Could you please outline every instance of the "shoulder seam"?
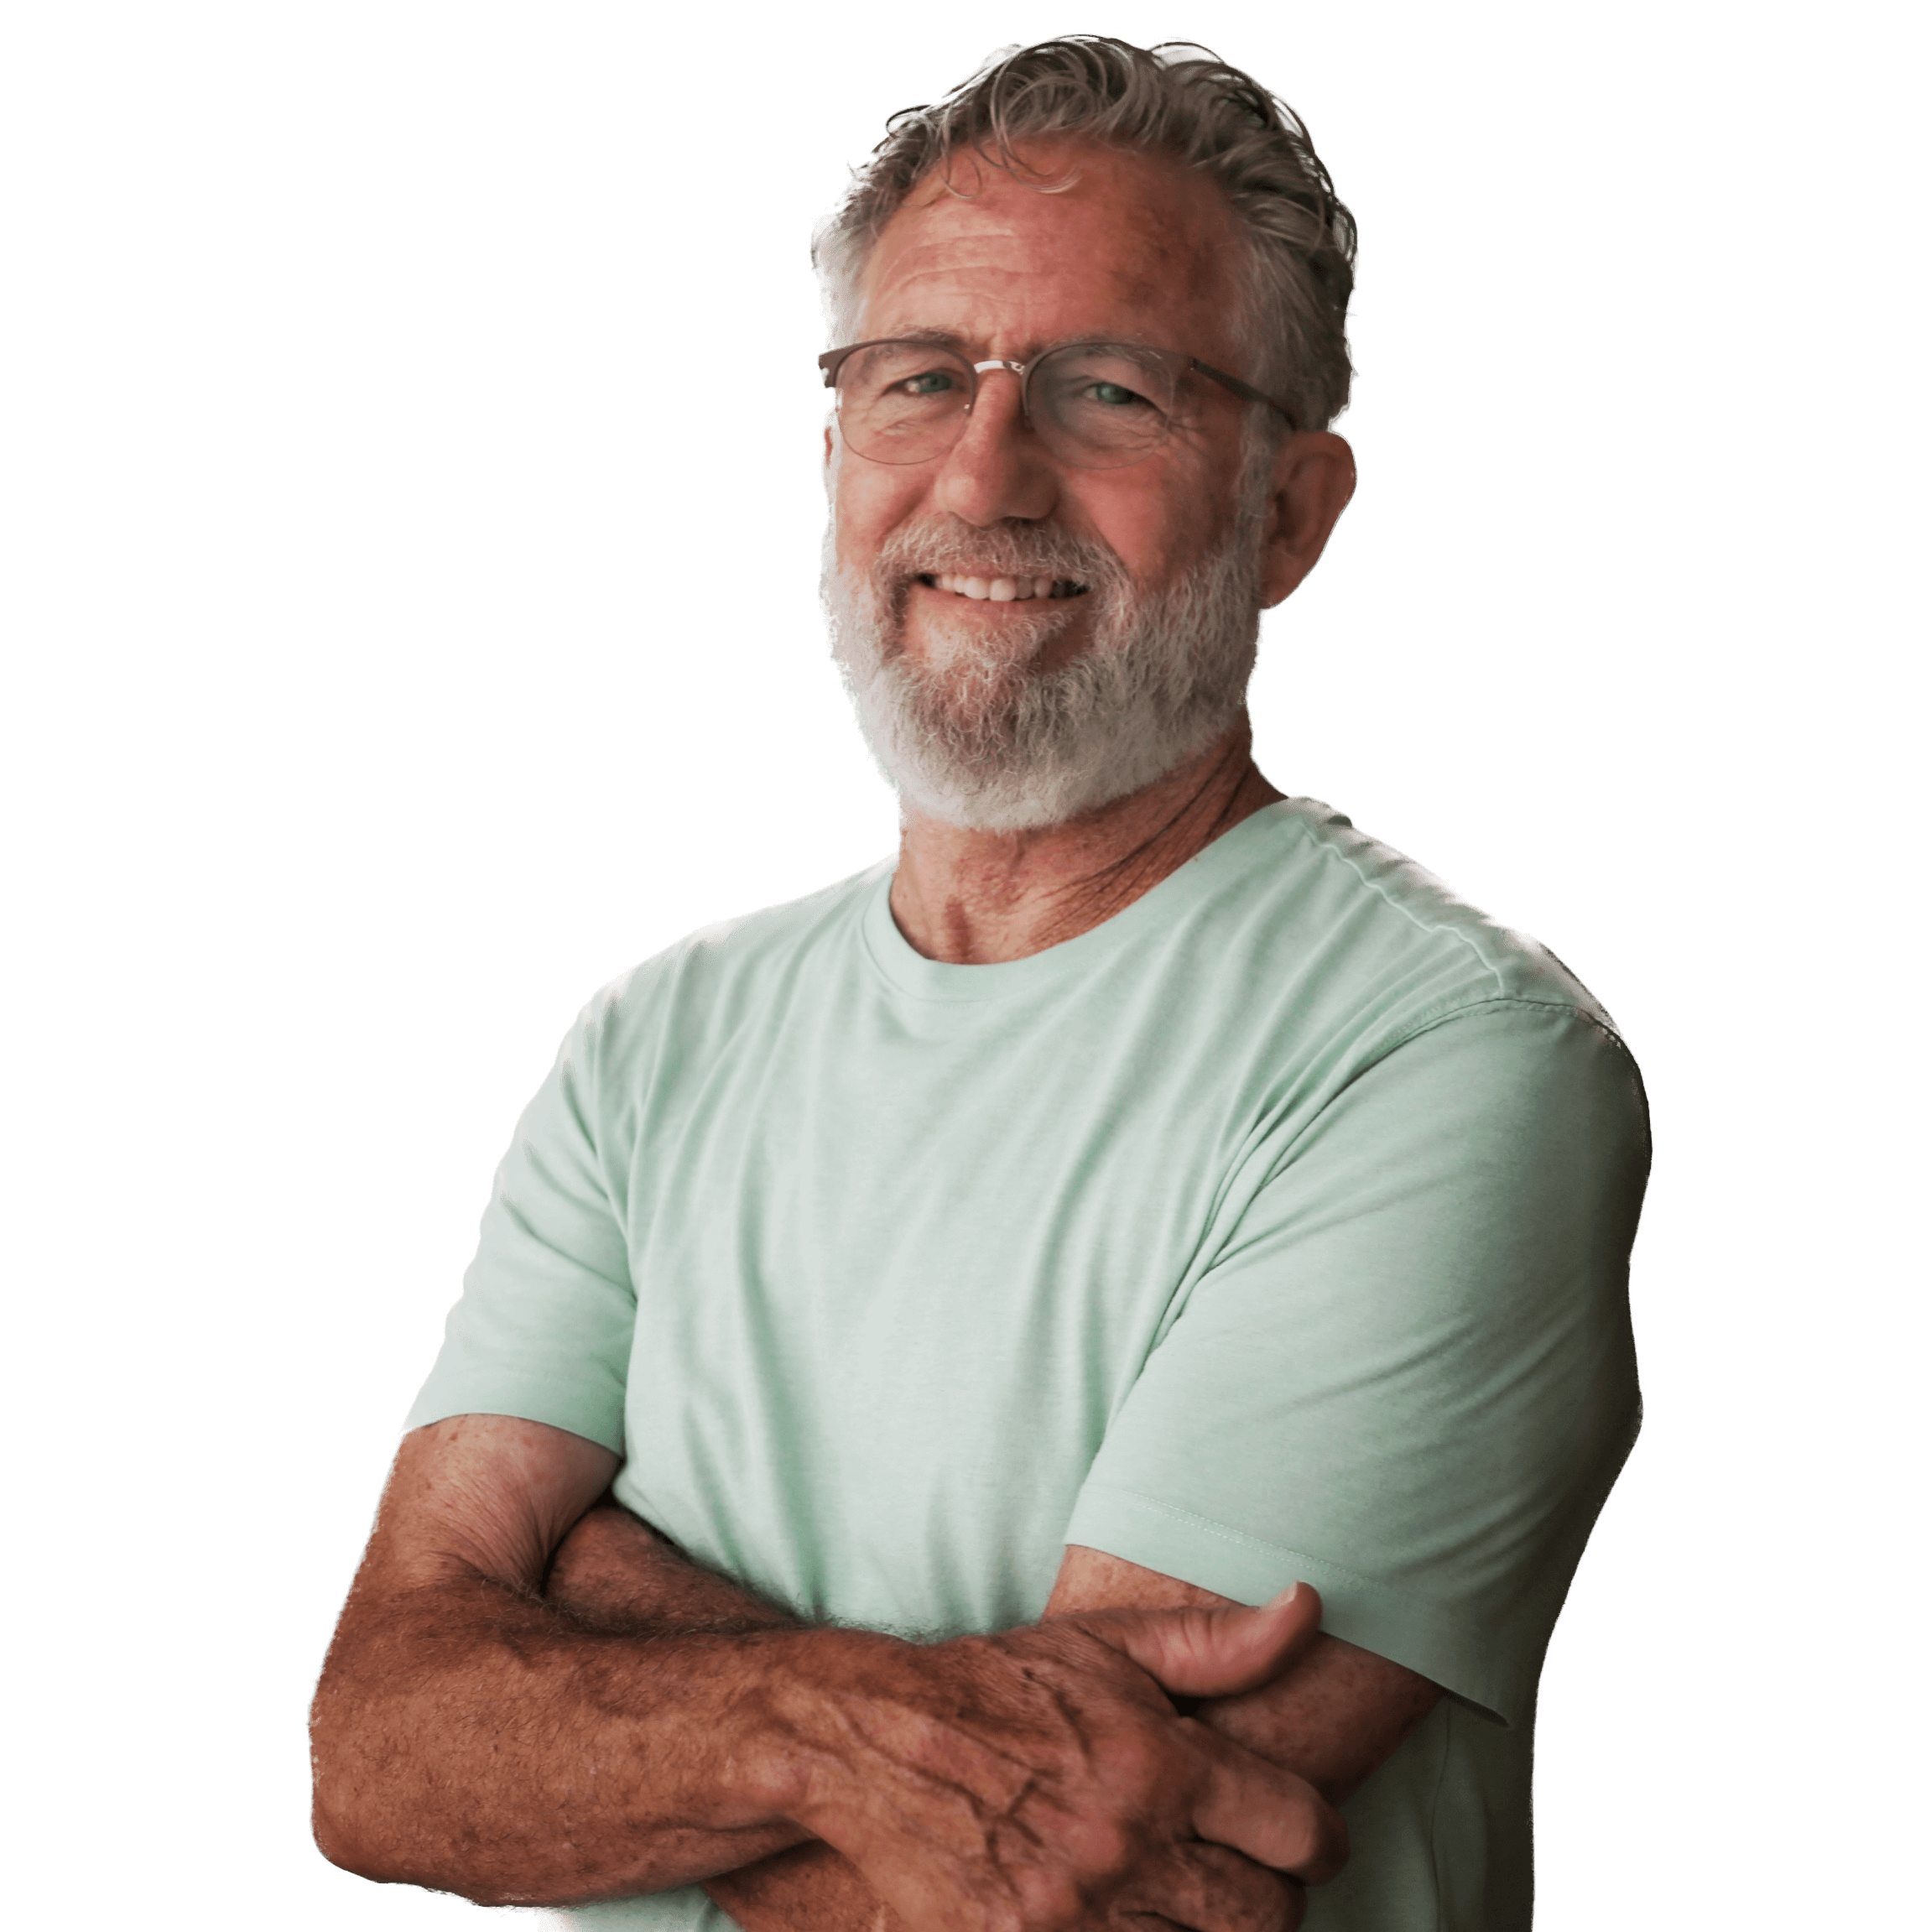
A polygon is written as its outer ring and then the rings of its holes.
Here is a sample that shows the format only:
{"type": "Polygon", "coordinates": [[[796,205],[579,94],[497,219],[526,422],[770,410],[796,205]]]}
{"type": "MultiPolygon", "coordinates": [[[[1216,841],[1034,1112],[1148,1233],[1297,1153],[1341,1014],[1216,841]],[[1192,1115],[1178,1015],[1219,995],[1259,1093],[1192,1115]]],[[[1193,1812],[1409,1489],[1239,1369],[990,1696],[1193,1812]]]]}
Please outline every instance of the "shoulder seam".
{"type": "Polygon", "coordinates": [[[1468,934],[1449,924],[1426,924],[1366,872],[1358,862],[1333,841],[1316,837],[1317,828],[1304,816],[1299,819],[1303,836],[1355,873],[1360,883],[1421,933],[1450,936],[1472,954],[1481,968],[1502,989],[1502,997],[1507,997],[1507,982],[1499,969],[1468,934]]]}
{"type": "Polygon", "coordinates": [[[1518,994],[1504,995],[1468,1002],[1424,1016],[1365,1055],[1360,1070],[1363,1072],[1416,1038],[1459,1018],[1502,1008],[1521,1008],[1566,1014],[1599,1033],[1634,1063],[1626,1042],[1613,1026],[1573,1001],[1535,998],[1518,994]]]}

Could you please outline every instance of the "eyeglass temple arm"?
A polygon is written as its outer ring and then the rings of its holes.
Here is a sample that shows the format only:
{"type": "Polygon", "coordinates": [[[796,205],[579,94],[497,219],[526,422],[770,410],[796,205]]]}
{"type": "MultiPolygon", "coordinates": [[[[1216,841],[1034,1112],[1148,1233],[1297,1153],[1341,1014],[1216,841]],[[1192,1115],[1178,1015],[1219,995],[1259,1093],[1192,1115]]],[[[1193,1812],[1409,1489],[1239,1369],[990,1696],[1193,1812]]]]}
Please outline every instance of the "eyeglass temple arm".
{"type": "Polygon", "coordinates": [[[1190,367],[1221,384],[1241,399],[1270,407],[1281,414],[1292,430],[1298,431],[1299,425],[1293,412],[1285,404],[1258,390],[1238,378],[1209,365],[1197,358],[1189,358],[1190,367]]]}

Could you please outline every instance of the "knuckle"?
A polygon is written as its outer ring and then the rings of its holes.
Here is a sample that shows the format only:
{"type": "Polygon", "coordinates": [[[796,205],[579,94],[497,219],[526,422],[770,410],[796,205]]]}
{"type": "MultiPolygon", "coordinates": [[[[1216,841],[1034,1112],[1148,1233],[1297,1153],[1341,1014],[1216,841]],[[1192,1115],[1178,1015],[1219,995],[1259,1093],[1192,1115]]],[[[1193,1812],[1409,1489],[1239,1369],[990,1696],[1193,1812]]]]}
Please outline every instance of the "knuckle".
{"type": "Polygon", "coordinates": [[[1180,1924],[1210,1929],[1211,1932],[1286,1932],[1291,1923],[1289,1883],[1244,1856],[1222,1846],[1196,1841],[1176,1848],[1154,1908],[1159,1915],[1180,1924]]]}
{"type": "Polygon", "coordinates": [[[1289,1871],[1338,1867],[1346,1858],[1346,1830],[1344,1819],[1309,1786],[1290,1790],[1278,1817],[1278,1840],[1280,1856],[1272,1862],[1289,1871]]]}
{"type": "Polygon", "coordinates": [[[1284,1812],[1280,1819],[1278,1833],[1278,1857],[1277,1862],[1286,1869],[1294,1871],[1318,1857],[1323,1836],[1313,1809],[1303,1799],[1284,1812]]]}
{"type": "Polygon", "coordinates": [[[1069,1828],[1062,1842],[1070,1862],[1069,1883],[1105,1885],[1118,1878],[1134,1863],[1138,1850],[1137,1836],[1122,1819],[1108,1813],[1092,1813],[1069,1828]]]}
{"type": "Polygon", "coordinates": [[[1080,1924],[1085,1917],[1086,1902],[1083,1890],[1069,1872],[1059,1871],[1043,1875],[1043,1882],[1033,1888],[1023,1914],[1025,1932],[1064,1932],[1080,1924]]]}

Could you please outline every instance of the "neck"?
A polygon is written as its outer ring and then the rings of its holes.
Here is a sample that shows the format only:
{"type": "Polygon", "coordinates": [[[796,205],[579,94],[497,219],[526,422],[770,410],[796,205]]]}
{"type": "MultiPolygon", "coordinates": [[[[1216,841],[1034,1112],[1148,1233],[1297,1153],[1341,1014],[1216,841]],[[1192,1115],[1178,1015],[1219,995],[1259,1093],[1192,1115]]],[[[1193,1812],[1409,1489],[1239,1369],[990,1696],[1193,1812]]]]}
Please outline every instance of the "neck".
{"type": "Polygon", "coordinates": [[[976,832],[906,810],[899,862],[890,897],[891,911],[907,942],[926,958],[952,964],[990,964],[1018,960],[1073,938],[1113,916],[1253,812],[1283,796],[1257,768],[1251,755],[1251,728],[1244,713],[1233,729],[1193,759],[1142,790],[1063,824],[1016,833],[976,832]]]}

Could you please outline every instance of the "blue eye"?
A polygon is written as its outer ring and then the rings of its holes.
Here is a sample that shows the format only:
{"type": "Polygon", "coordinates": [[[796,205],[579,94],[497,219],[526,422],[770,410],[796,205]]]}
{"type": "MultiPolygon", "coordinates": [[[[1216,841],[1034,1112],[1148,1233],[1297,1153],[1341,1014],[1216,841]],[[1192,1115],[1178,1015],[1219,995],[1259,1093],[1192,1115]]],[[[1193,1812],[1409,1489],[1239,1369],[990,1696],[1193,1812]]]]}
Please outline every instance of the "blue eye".
{"type": "Polygon", "coordinates": [[[1096,400],[1110,406],[1130,405],[1142,399],[1136,393],[1118,383],[1101,381],[1093,384],[1090,392],[1096,400]]]}

